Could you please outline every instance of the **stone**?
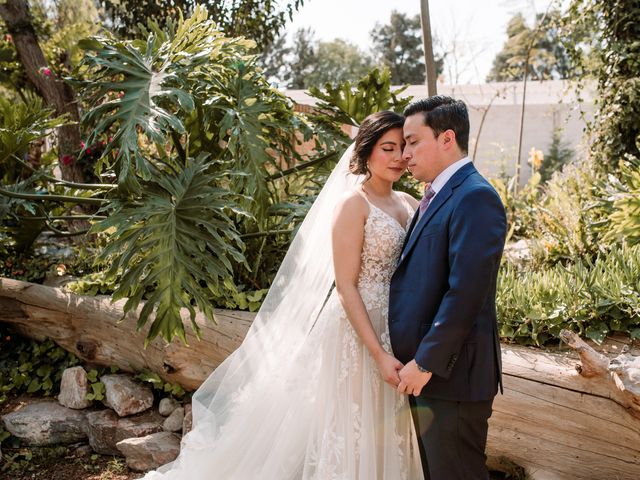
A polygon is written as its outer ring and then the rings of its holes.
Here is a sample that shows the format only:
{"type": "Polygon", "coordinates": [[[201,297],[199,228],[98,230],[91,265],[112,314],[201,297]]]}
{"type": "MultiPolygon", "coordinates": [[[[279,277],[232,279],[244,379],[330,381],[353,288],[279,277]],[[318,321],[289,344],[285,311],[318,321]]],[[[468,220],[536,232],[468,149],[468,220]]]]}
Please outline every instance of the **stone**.
{"type": "Polygon", "coordinates": [[[70,409],[60,405],[55,401],[39,401],[30,403],[15,411],[1,417],[4,428],[27,445],[36,446],[42,446],[58,444],[68,444],[86,440],[87,436],[84,429],[86,418],[85,413],[77,410],[70,409]]]}
{"type": "Polygon", "coordinates": [[[159,432],[143,437],[126,439],[117,443],[117,447],[126,459],[127,466],[134,471],[145,471],[157,468],[176,459],[180,450],[180,439],[178,435],[168,432],[159,432]]]}
{"type": "Polygon", "coordinates": [[[184,407],[178,407],[166,418],[163,424],[163,430],[171,432],[178,432],[182,430],[183,423],[184,419],[184,407]]]}
{"type": "Polygon", "coordinates": [[[104,404],[111,408],[121,417],[136,414],[147,410],[153,406],[153,394],[151,389],[133,380],[129,375],[123,374],[111,374],[100,377],[101,382],[105,385],[105,397],[104,404]]]}
{"type": "Polygon", "coordinates": [[[107,409],[99,411],[91,412],[87,413],[87,425],[86,429],[90,446],[96,453],[108,455],[120,455],[120,452],[115,445],[122,440],[133,437],[140,437],[162,431],[162,423],[164,418],[154,411],[149,411],[138,415],[121,418],[116,415],[113,411],[107,409]]]}
{"type": "Polygon", "coordinates": [[[83,409],[91,406],[92,402],[85,397],[89,392],[89,384],[86,372],[83,367],[78,366],[65,369],[62,375],[60,390],[58,397],[58,402],[63,406],[74,409],[83,409]]]}
{"type": "Polygon", "coordinates": [[[160,400],[158,410],[161,415],[166,417],[170,415],[175,409],[179,407],[179,403],[174,399],[170,397],[165,397],[160,400]]]}
{"type": "Polygon", "coordinates": [[[185,435],[191,431],[193,426],[192,405],[188,403],[184,405],[184,417],[182,429],[182,434],[185,435]]]}

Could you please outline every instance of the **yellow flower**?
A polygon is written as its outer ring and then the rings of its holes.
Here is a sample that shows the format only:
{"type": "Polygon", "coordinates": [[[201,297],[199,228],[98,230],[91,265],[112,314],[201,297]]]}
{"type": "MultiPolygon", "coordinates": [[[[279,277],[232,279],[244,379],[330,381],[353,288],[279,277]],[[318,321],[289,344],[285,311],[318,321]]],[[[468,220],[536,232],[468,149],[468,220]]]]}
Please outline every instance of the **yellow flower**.
{"type": "Polygon", "coordinates": [[[541,166],[544,159],[544,155],[542,151],[534,148],[536,147],[532,147],[529,154],[529,158],[527,162],[532,166],[534,170],[539,170],[541,166]]]}

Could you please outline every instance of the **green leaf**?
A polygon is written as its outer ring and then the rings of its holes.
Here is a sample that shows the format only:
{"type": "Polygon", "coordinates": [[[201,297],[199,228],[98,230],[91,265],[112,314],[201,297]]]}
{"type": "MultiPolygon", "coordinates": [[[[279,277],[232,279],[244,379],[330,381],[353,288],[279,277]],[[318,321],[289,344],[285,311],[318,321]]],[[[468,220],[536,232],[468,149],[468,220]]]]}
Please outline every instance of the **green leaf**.
{"type": "Polygon", "coordinates": [[[154,175],[145,185],[141,202],[144,207],[125,204],[106,221],[96,226],[96,230],[104,230],[113,226],[117,227],[115,233],[109,237],[109,244],[101,254],[99,260],[111,266],[111,271],[123,270],[121,281],[113,295],[114,299],[128,297],[124,307],[125,312],[135,311],[145,293],[149,296],[139,315],[138,328],[143,328],[154,310],[155,317],[148,331],[147,342],[160,335],[169,342],[176,335],[186,343],[181,309],[189,312],[193,329],[198,334],[200,329],[195,322],[195,306],[209,318],[214,319],[210,300],[201,287],[200,282],[216,285],[231,274],[232,264],[229,257],[237,261],[245,260],[242,251],[243,245],[232,221],[225,212],[235,197],[227,191],[216,187],[222,176],[208,172],[208,164],[204,156],[197,160],[189,159],[188,165],[175,174],[154,175]]]}

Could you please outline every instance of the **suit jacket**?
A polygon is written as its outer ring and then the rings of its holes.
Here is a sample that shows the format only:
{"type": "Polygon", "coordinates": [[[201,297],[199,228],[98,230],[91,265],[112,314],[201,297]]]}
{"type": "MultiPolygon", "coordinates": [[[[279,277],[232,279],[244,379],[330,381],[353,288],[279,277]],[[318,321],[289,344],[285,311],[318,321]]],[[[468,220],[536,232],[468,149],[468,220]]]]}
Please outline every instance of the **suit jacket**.
{"type": "Polygon", "coordinates": [[[433,373],[431,380],[423,389],[421,396],[458,401],[477,401],[488,400],[494,397],[501,382],[501,362],[495,303],[496,280],[506,234],[506,217],[503,205],[496,191],[478,172],[471,163],[460,168],[435,196],[419,222],[417,211],[406,239],[401,258],[391,281],[389,312],[389,324],[391,343],[395,356],[405,364],[414,358],[419,365],[433,373]]]}

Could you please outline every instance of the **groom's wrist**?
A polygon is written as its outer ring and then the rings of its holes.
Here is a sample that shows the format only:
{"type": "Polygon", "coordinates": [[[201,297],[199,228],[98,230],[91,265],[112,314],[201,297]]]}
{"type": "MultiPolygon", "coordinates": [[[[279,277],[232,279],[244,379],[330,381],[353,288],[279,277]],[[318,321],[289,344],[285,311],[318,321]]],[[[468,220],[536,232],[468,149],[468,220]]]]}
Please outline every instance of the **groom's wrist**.
{"type": "Polygon", "coordinates": [[[414,358],[414,361],[416,364],[418,370],[423,373],[431,373],[431,372],[424,368],[416,362],[414,358]]]}

